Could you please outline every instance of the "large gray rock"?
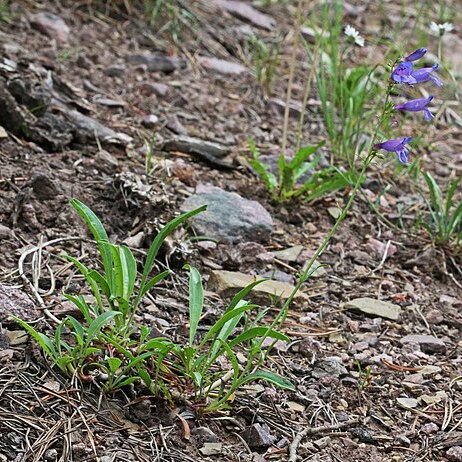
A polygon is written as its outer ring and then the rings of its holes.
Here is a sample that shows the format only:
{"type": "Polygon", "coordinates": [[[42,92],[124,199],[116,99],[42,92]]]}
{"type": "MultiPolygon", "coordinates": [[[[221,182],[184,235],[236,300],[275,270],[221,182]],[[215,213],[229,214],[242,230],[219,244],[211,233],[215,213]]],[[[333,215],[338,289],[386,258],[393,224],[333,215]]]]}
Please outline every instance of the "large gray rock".
{"type": "Polygon", "coordinates": [[[43,11],[36,14],[30,15],[29,19],[32,27],[36,29],[45,34],[51,38],[62,44],[67,43],[69,38],[70,33],[70,29],[69,27],[62,18],[50,12],[46,11],[43,11]]]}
{"type": "Polygon", "coordinates": [[[272,231],[273,221],[267,210],[258,202],[245,199],[236,193],[227,192],[218,187],[199,185],[195,194],[186,199],[182,206],[182,211],[189,211],[205,204],[209,206],[206,211],[195,216],[190,220],[198,235],[204,236],[222,241],[229,242],[267,240],[272,231]]]}

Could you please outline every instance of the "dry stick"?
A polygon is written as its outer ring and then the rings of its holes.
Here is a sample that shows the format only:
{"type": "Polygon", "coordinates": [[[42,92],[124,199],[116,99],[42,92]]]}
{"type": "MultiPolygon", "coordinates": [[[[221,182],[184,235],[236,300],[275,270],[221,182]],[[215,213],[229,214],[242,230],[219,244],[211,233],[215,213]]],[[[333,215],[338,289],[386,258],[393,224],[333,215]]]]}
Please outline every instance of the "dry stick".
{"type": "Polygon", "coordinates": [[[301,28],[302,8],[302,0],[299,0],[297,10],[297,19],[294,31],[295,37],[294,35],[293,46],[291,57],[289,75],[288,85],[286,99],[286,103],[284,117],[283,131],[282,150],[282,154],[285,155],[287,143],[288,130],[288,126],[290,107],[290,102],[292,91],[293,81],[295,72],[297,52],[301,28]]]}
{"type": "Polygon", "coordinates": [[[351,420],[347,422],[343,422],[335,425],[331,425],[318,427],[307,427],[302,431],[297,434],[294,439],[289,448],[289,458],[288,462],[296,462],[297,454],[297,450],[300,443],[303,438],[307,435],[312,435],[329,431],[340,430],[338,429],[346,428],[359,422],[359,418],[351,420]]]}
{"type": "Polygon", "coordinates": [[[45,307],[45,303],[43,299],[34,285],[26,276],[24,272],[24,262],[28,255],[32,254],[36,252],[40,252],[42,248],[60,242],[74,240],[79,240],[83,238],[79,237],[70,237],[68,238],[59,238],[48,241],[44,243],[40,243],[38,246],[34,246],[28,249],[22,253],[18,263],[18,271],[20,276],[26,285],[30,288],[32,292],[39,304],[41,308],[44,308],[44,313],[51,319],[58,324],[62,322],[57,318],[45,307]]]}

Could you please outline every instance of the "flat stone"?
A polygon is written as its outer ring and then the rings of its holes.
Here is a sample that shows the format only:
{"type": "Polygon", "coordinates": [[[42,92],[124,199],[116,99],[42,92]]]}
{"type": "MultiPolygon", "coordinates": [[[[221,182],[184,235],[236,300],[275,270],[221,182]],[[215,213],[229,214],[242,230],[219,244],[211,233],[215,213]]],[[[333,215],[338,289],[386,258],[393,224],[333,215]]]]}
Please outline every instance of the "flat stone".
{"type": "Polygon", "coordinates": [[[162,72],[169,73],[186,67],[186,62],[184,59],[161,54],[159,53],[143,53],[141,54],[136,54],[130,55],[126,57],[127,62],[137,65],[142,65],[146,66],[147,70],[151,72],[162,72]]]}
{"type": "Polygon", "coordinates": [[[106,75],[110,77],[123,77],[125,74],[125,66],[116,64],[113,64],[104,69],[103,72],[106,75]]]}
{"type": "Polygon", "coordinates": [[[313,443],[317,448],[321,450],[326,448],[332,444],[332,440],[331,437],[327,436],[325,437],[323,437],[314,441],[313,442],[313,443]]]}
{"type": "Polygon", "coordinates": [[[194,437],[203,444],[208,443],[218,443],[219,441],[217,436],[213,431],[206,427],[200,426],[202,427],[197,427],[193,429],[192,430],[191,432],[194,437]]]}
{"type": "Polygon", "coordinates": [[[185,200],[182,206],[182,211],[189,211],[206,204],[208,207],[206,211],[191,218],[190,222],[198,235],[231,243],[242,241],[253,241],[257,240],[264,241],[268,239],[273,229],[273,221],[268,211],[258,202],[246,199],[235,193],[225,191],[218,187],[202,185],[196,189],[196,193],[185,200]]]}
{"type": "Polygon", "coordinates": [[[312,372],[312,376],[316,378],[330,377],[335,378],[348,374],[348,371],[342,363],[340,358],[336,357],[326,357],[326,358],[319,360],[315,363],[314,368],[312,372]]]}
{"type": "Polygon", "coordinates": [[[437,374],[442,371],[441,367],[434,365],[425,365],[419,372],[423,375],[432,375],[437,374]]]}
{"type": "Polygon", "coordinates": [[[169,88],[169,86],[165,84],[161,83],[153,82],[144,82],[139,86],[139,90],[143,95],[147,96],[154,95],[161,97],[163,97],[167,95],[169,88]]]}
{"type": "Polygon", "coordinates": [[[275,437],[269,433],[269,429],[266,425],[262,425],[258,423],[255,423],[247,429],[242,432],[242,436],[252,450],[260,450],[265,449],[272,445],[275,441],[275,437]]]}
{"type": "Polygon", "coordinates": [[[96,120],[83,114],[76,110],[69,110],[67,109],[65,113],[66,117],[71,123],[75,125],[78,130],[77,138],[79,142],[94,142],[95,138],[98,138],[102,143],[128,145],[134,140],[131,137],[123,133],[115,131],[105,126],[96,120]]]}
{"type": "MultiPolygon", "coordinates": [[[[268,99],[268,103],[272,111],[280,115],[284,115],[286,106],[286,102],[284,100],[277,98],[273,97],[268,99]]],[[[303,107],[301,102],[290,100],[289,105],[289,117],[299,118],[303,110],[303,107]]]]}
{"type": "Polygon", "coordinates": [[[392,320],[398,320],[402,311],[402,310],[399,306],[392,303],[379,300],[367,297],[362,298],[358,298],[350,301],[345,304],[345,308],[354,311],[358,311],[368,315],[375,316],[392,320]]]}
{"type": "Polygon", "coordinates": [[[62,44],[67,43],[69,38],[70,33],[70,29],[62,18],[54,14],[49,12],[44,11],[29,16],[29,20],[32,27],[41,32],[54,39],[58,42],[62,44]]]}
{"type": "Polygon", "coordinates": [[[424,353],[433,354],[444,354],[446,351],[446,346],[444,342],[440,339],[436,337],[429,335],[410,334],[400,339],[400,343],[403,345],[410,343],[418,344],[424,353]]]}
{"type": "Polygon", "coordinates": [[[268,30],[273,30],[276,23],[272,17],[259,11],[248,3],[242,1],[228,0],[218,0],[217,2],[219,6],[237,18],[248,22],[257,27],[268,30]]]}
{"type": "Polygon", "coordinates": [[[396,399],[396,400],[399,405],[405,408],[417,408],[419,403],[418,400],[413,398],[400,397],[396,399]]]}
{"type": "Polygon", "coordinates": [[[410,448],[411,442],[409,438],[408,438],[404,435],[397,435],[394,441],[394,445],[402,447],[410,448]]]}
{"type": "Polygon", "coordinates": [[[421,427],[421,431],[426,435],[431,435],[437,433],[439,430],[439,426],[436,424],[432,422],[427,424],[426,424],[421,427]]]}
{"type": "Polygon", "coordinates": [[[231,152],[230,148],[218,143],[187,136],[180,135],[170,138],[161,144],[160,149],[167,151],[177,151],[189,154],[197,154],[205,157],[222,158],[226,156],[231,152]]]}
{"type": "Polygon", "coordinates": [[[20,318],[28,322],[38,318],[39,314],[35,306],[24,291],[21,290],[8,285],[0,284],[0,322],[12,322],[9,319],[9,315],[11,314],[20,318]]]}
{"type": "Polygon", "coordinates": [[[445,319],[444,313],[437,309],[431,309],[425,316],[426,319],[429,324],[434,325],[440,324],[444,323],[445,319]]]}
{"type": "Polygon", "coordinates": [[[200,448],[199,451],[202,455],[207,456],[218,455],[222,454],[223,447],[223,443],[204,443],[203,447],[200,448]]]}
{"type": "Polygon", "coordinates": [[[14,234],[12,230],[6,226],[0,224],[0,240],[3,239],[7,239],[13,236],[14,234]]]}
{"type": "Polygon", "coordinates": [[[216,58],[210,57],[199,56],[197,59],[199,64],[203,67],[209,70],[215,71],[224,74],[228,74],[237,75],[241,74],[246,71],[246,67],[239,63],[229,61],[216,58]]]}
{"type": "Polygon", "coordinates": [[[446,456],[450,462],[462,462],[462,446],[454,446],[452,447],[446,451],[446,456]]]}
{"type": "Polygon", "coordinates": [[[271,253],[278,259],[289,262],[295,262],[302,251],[303,251],[304,247],[301,245],[295,245],[297,246],[290,247],[282,250],[272,251],[271,253]]]}
{"type": "Polygon", "coordinates": [[[436,394],[431,395],[427,394],[422,394],[418,399],[426,405],[430,405],[442,402],[447,400],[447,394],[445,391],[441,390],[434,393],[436,394]]]}
{"type": "MultiPolygon", "coordinates": [[[[216,270],[211,273],[208,284],[208,289],[225,296],[233,295],[236,291],[249,285],[257,280],[262,278],[242,273],[222,270],[216,270]]],[[[262,294],[279,297],[283,299],[287,299],[293,291],[294,286],[283,282],[272,280],[268,280],[256,286],[252,291],[257,294],[262,294]]],[[[305,293],[299,291],[294,298],[304,299],[309,300],[305,293]]]]}
{"type": "Polygon", "coordinates": [[[152,128],[159,124],[159,117],[154,114],[150,114],[145,116],[144,116],[141,121],[142,125],[147,128],[152,128]]]}

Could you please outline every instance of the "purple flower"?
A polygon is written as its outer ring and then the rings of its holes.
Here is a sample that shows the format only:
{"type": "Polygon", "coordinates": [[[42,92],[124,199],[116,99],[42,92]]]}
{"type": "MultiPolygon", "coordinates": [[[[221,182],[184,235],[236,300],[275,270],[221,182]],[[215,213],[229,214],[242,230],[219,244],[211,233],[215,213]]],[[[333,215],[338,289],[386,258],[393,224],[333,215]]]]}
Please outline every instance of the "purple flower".
{"type": "Polygon", "coordinates": [[[412,100],[402,104],[395,105],[395,109],[398,111],[409,111],[414,112],[423,111],[424,113],[425,120],[430,121],[433,117],[432,113],[426,107],[434,97],[431,94],[428,98],[424,98],[412,100]]]}
{"type": "Polygon", "coordinates": [[[426,54],[427,50],[426,48],[419,48],[412,53],[406,57],[405,56],[404,61],[408,62],[415,61],[421,58],[426,54]]]}
{"type": "Polygon", "coordinates": [[[409,152],[405,145],[411,141],[413,137],[406,137],[404,138],[390,140],[380,143],[374,145],[374,149],[383,149],[389,152],[395,152],[398,156],[400,163],[408,163],[409,152]]]}
{"type": "MultiPolygon", "coordinates": [[[[425,82],[429,80],[433,81],[439,87],[443,86],[443,83],[435,76],[431,73],[438,68],[438,64],[434,64],[431,68],[422,68],[411,72],[410,78],[412,78],[416,81],[413,83],[420,83],[425,82]]],[[[411,82],[406,82],[409,83],[411,82]]]]}
{"type": "Polygon", "coordinates": [[[412,76],[413,70],[413,66],[412,62],[405,61],[398,64],[396,68],[392,71],[391,78],[394,81],[398,83],[403,83],[413,84],[417,83],[416,79],[412,76]]]}

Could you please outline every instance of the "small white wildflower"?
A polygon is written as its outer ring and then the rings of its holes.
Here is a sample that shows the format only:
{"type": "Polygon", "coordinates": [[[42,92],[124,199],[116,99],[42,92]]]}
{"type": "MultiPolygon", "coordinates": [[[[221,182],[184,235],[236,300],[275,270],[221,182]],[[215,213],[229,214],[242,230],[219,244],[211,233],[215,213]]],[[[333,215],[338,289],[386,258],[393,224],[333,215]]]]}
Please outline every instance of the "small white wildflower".
{"type": "Polygon", "coordinates": [[[349,25],[347,25],[344,30],[345,35],[350,38],[354,41],[354,43],[361,47],[363,47],[365,43],[364,39],[355,28],[349,25]]]}
{"type": "Polygon", "coordinates": [[[434,22],[430,22],[430,30],[433,34],[437,36],[441,36],[448,32],[451,32],[454,28],[452,24],[447,22],[446,22],[442,24],[438,24],[434,22]]]}

